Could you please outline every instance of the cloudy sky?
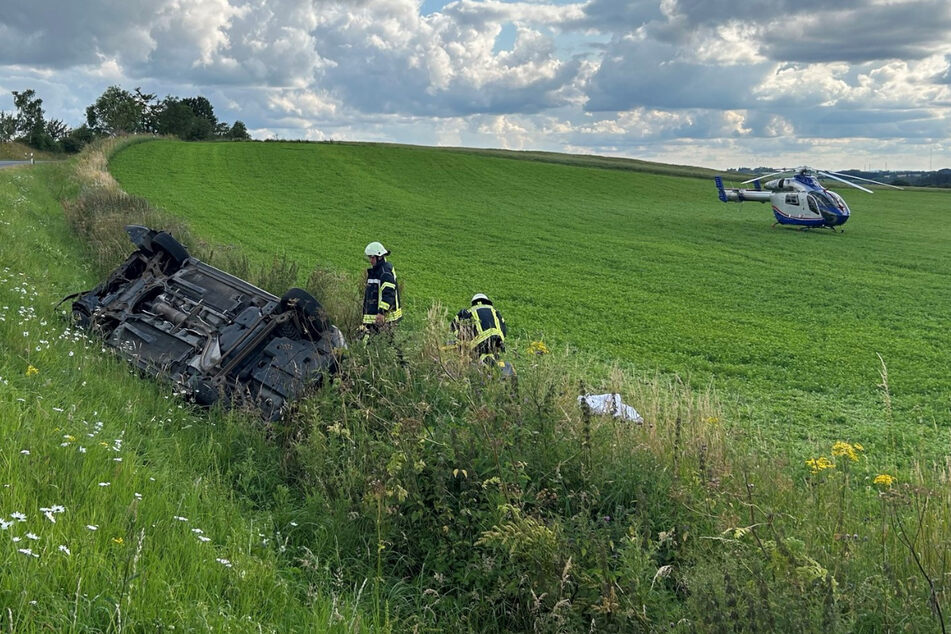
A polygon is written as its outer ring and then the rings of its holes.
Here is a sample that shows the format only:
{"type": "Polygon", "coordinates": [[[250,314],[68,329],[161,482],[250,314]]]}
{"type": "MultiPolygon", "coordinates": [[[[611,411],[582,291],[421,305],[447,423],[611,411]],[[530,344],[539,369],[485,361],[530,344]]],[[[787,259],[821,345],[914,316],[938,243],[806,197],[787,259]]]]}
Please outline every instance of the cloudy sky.
{"type": "Polygon", "coordinates": [[[35,89],[48,116],[78,127],[84,120],[84,110],[110,85],[176,97],[206,96],[222,121],[243,120],[255,138],[368,140],[419,144],[528,149],[613,155],[711,167],[811,165],[827,169],[936,169],[951,166],[951,3],[946,0],[747,0],[743,2],[720,0],[353,0],[2,0],[0,14],[0,110],[13,111],[12,90],[35,89]]]}

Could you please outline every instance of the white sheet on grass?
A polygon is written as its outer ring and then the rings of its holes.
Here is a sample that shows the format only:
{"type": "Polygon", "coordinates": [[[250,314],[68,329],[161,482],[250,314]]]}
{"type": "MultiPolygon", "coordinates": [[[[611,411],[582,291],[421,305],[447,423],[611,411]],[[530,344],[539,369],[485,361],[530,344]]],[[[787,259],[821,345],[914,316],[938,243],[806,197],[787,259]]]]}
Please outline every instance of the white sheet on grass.
{"type": "Polygon", "coordinates": [[[643,419],[636,409],[624,403],[621,399],[620,394],[614,393],[609,394],[587,395],[578,397],[579,403],[586,402],[593,413],[609,415],[638,423],[644,423],[643,419]]]}

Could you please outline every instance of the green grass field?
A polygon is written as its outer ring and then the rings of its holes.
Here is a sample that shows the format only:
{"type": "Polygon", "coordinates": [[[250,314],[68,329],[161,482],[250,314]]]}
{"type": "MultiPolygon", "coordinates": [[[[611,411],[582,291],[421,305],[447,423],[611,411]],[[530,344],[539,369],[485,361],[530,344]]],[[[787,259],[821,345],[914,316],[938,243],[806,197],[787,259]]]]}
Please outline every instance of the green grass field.
{"type": "Polygon", "coordinates": [[[951,400],[948,320],[951,228],[948,213],[951,194],[941,191],[843,192],[854,212],[843,233],[774,228],[768,204],[724,205],[717,200],[712,180],[648,173],[631,169],[600,169],[582,157],[573,165],[539,161],[528,155],[353,144],[195,144],[163,141],[133,145],[114,157],[109,168],[124,187],[186,220],[197,234],[214,243],[236,244],[259,262],[284,253],[307,271],[316,264],[358,273],[364,263],[362,247],[371,240],[383,240],[405,285],[410,316],[418,318],[432,302],[462,308],[474,291],[488,292],[521,339],[540,339],[634,367],[639,373],[674,373],[697,385],[715,385],[745,425],[780,442],[847,437],[877,445],[902,461],[947,436],[951,400]],[[894,420],[883,420],[880,354],[887,368],[894,420]]]}

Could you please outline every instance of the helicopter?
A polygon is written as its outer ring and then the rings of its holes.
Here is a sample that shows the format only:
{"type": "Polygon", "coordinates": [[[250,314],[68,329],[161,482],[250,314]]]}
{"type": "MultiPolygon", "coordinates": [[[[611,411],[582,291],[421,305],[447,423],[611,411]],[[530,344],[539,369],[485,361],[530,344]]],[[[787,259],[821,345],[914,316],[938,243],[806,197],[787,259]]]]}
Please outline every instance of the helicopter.
{"type": "Polygon", "coordinates": [[[833,179],[869,193],[874,193],[869,189],[847,179],[859,180],[897,189],[903,188],[866,178],[802,166],[792,169],[784,169],[745,181],[741,184],[753,183],[755,189],[725,188],[720,177],[715,178],[719,199],[723,202],[742,202],[747,201],[770,202],[776,221],[773,225],[781,224],[798,226],[803,229],[815,227],[827,227],[835,231],[837,226],[843,225],[850,218],[850,209],[840,195],[823,187],[818,178],[833,179]],[[760,181],[775,176],[783,176],[764,183],[760,181]]]}

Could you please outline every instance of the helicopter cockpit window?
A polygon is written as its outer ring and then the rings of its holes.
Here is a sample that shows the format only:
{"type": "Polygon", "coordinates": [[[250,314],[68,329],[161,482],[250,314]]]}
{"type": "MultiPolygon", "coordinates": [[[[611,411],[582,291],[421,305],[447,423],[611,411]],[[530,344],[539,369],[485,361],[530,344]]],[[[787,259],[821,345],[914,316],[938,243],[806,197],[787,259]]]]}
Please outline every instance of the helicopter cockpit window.
{"type": "Polygon", "coordinates": [[[829,209],[835,209],[836,205],[826,196],[823,193],[815,192],[808,196],[809,209],[815,213],[820,213],[818,208],[823,207],[829,209]]]}
{"type": "Polygon", "coordinates": [[[794,205],[799,206],[799,198],[798,194],[787,194],[785,198],[785,203],[789,205],[794,205]]]}

